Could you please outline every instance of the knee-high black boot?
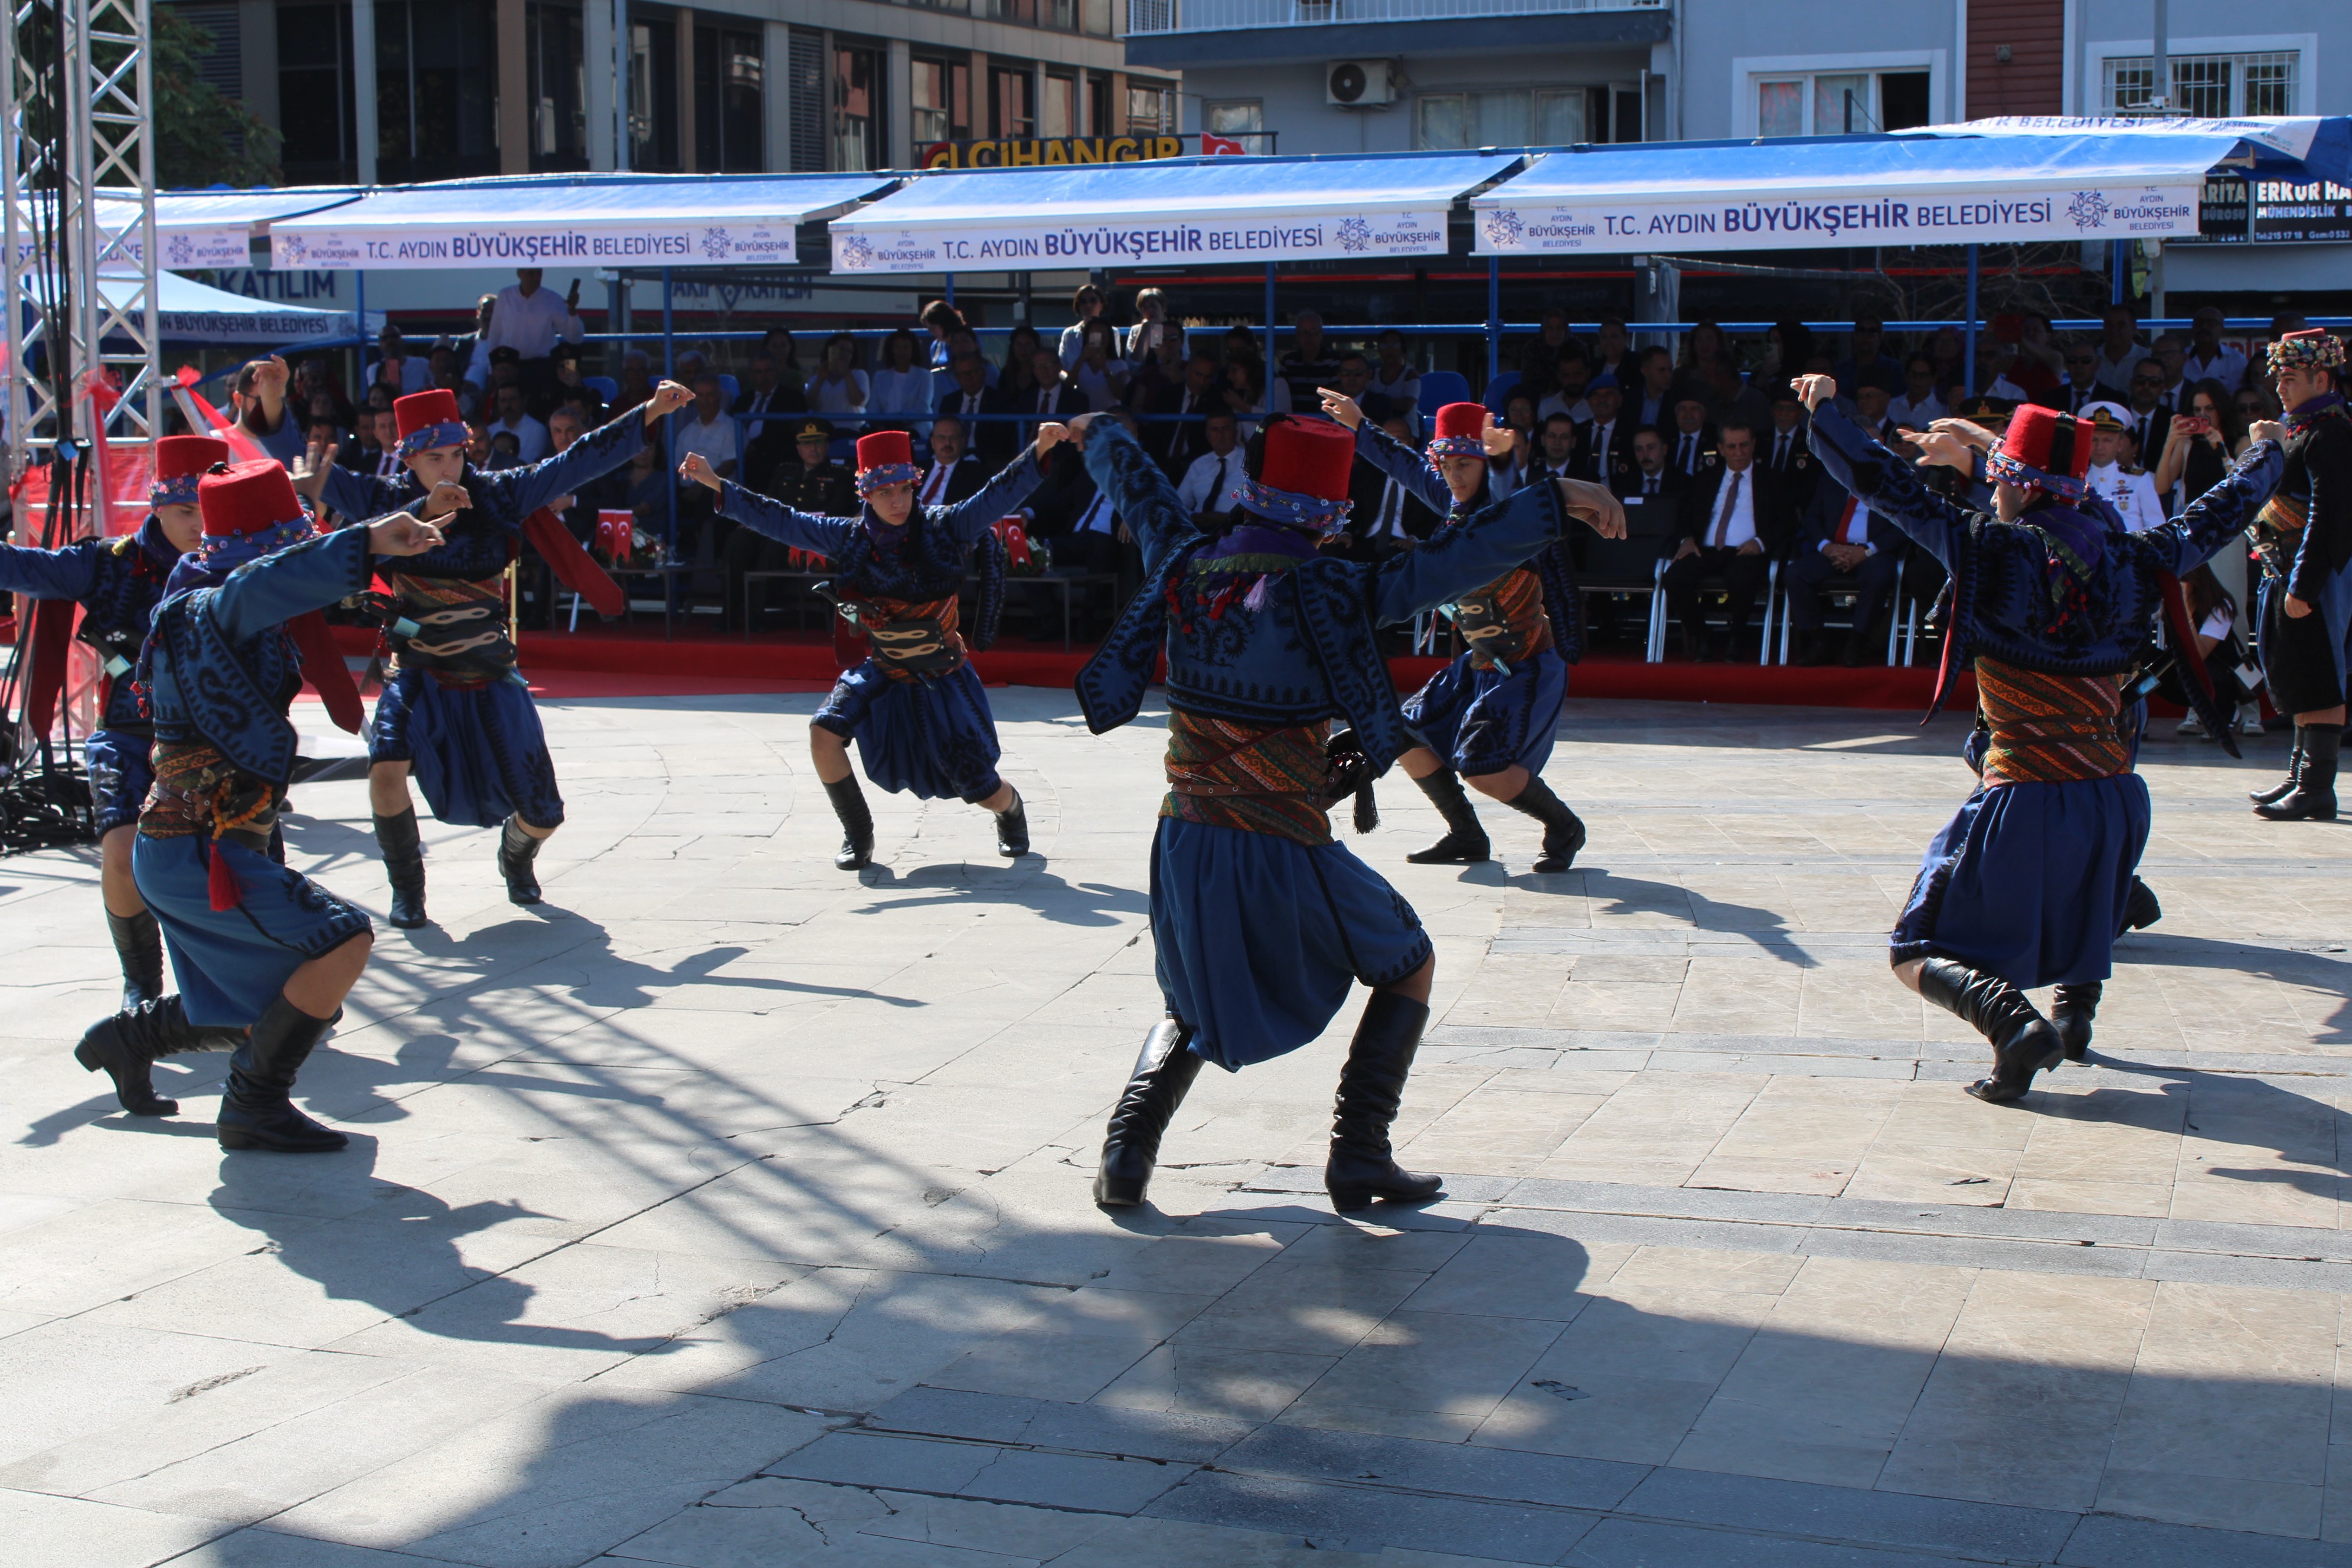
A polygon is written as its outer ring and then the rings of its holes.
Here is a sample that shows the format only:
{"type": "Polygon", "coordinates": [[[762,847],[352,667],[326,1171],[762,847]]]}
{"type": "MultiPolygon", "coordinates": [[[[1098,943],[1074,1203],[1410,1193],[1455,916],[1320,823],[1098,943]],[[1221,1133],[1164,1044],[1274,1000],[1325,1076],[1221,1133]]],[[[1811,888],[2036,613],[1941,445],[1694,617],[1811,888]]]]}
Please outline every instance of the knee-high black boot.
{"type": "Polygon", "coordinates": [[[2334,820],[2338,813],[2336,786],[2343,725],[2314,723],[2301,727],[2305,747],[2303,763],[2294,788],[2275,802],[2254,806],[2255,815],[2273,821],[2334,820]]]}
{"type": "Polygon", "coordinates": [[[2056,986],[2049,1019],[2060,1037],[2065,1060],[2078,1062],[2084,1059],[2093,1037],[2093,1021],[2103,993],[2103,983],[2095,982],[2071,985],[2056,986]]]}
{"type": "Polygon", "coordinates": [[[163,956],[159,924],[152,911],[143,910],[134,916],[119,916],[110,909],[105,915],[123,976],[122,1006],[126,1011],[145,1003],[161,999],[164,994],[163,956]]]}
{"type": "Polygon", "coordinates": [[[1457,774],[1442,764],[1436,771],[1414,781],[1435,806],[1449,828],[1445,835],[1431,846],[1406,855],[1408,862],[1419,864],[1476,863],[1490,858],[1491,846],[1457,774]]]}
{"type": "Polygon", "coordinates": [[[1186,1047],[1193,1033],[1190,1026],[1171,1016],[1153,1026],[1137,1059],[1128,1084],[1110,1118],[1094,1189],[1095,1203],[1107,1207],[1134,1206],[1142,1204],[1167,1125],[1199,1073],[1203,1059],[1186,1047]]]}
{"type": "Polygon", "coordinates": [[[1012,803],[1004,811],[995,813],[999,854],[1008,858],[1017,858],[1030,851],[1030,837],[1024,799],[1015,789],[1012,803]]]}
{"type": "Polygon", "coordinates": [[[2306,743],[2305,727],[2297,725],[2284,782],[2264,790],[2249,792],[2249,798],[2255,805],[2264,805],[2277,802],[2292,793],[2299,783],[2305,758],[2306,743]]]}
{"type": "Polygon", "coordinates": [[[1341,1073],[1335,1101],[1334,1129],[1326,1170],[1326,1185],[1336,1210],[1360,1210],[1381,1197],[1398,1203],[1422,1203],[1441,1194],[1442,1180],[1404,1171],[1393,1160],[1390,1133],[1430,1010],[1425,1004],[1376,989],[1368,1001],[1341,1073]]]}
{"type": "Polygon", "coordinates": [[[1524,790],[1507,803],[1513,808],[1535,818],[1545,826],[1542,852],[1531,868],[1538,874],[1562,873],[1571,868],[1576,857],[1587,841],[1587,830],[1581,820],[1555,795],[1540,777],[1531,773],[1524,790]]]}
{"type": "Polygon", "coordinates": [[[2063,1046],[2056,1028],[2036,1010],[2023,993],[1998,976],[1972,969],[1958,960],[1938,956],[1927,959],[1918,975],[1920,994],[1945,1008],[1984,1034],[1994,1048],[1995,1067],[1993,1074],[1969,1086],[1968,1092],[1990,1103],[2011,1103],[2025,1098],[2036,1072],[2056,1066],[2063,1057],[2063,1046]]]}
{"type": "Polygon", "coordinates": [[[519,816],[510,815],[502,826],[497,863],[507,882],[510,902],[524,907],[542,902],[542,890],[535,874],[534,861],[544,840],[523,830],[519,816]]]}
{"type": "Polygon", "coordinates": [[[260,1148],[287,1152],[332,1152],[347,1146],[347,1136],[320,1125],[292,1106],[289,1094],[299,1068],[333,1021],[309,1016],[280,995],[254,1025],[232,1058],[228,1080],[217,1119],[217,1136],[221,1148],[234,1150],[260,1148]]]}
{"type": "Polygon", "coordinates": [[[875,845],[873,818],[854,773],[839,781],[824,784],[824,790],[845,830],[845,838],[833,861],[838,869],[857,870],[870,864],[875,845]]]}
{"type": "Polygon", "coordinates": [[[115,1084],[118,1100],[129,1114],[146,1116],[171,1116],[179,1110],[178,1103],[155,1093],[149,1072],[153,1062],[166,1056],[194,1051],[234,1048],[240,1039],[235,1031],[200,1029],[187,1022],[181,996],[174,994],[142,1002],[89,1027],[74,1051],[76,1060],[89,1071],[105,1070],[115,1084]]]}
{"type": "Polygon", "coordinates": [[[416,929],[428,923],[425,902],[425,875],[417,816],[413,805],[395,816],[378,814],[373,818],[374,832],[384,863],[393,898],[386,921],[397,929],[416,929]]]}

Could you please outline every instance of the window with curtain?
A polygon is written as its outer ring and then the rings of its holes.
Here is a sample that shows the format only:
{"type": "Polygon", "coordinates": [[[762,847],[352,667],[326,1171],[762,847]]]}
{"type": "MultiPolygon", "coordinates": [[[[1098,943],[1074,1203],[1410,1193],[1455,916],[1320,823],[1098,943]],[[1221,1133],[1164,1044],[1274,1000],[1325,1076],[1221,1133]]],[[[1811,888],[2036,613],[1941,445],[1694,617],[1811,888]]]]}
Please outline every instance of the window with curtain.
{"type": "Polygon", "coordinates": [[[1586,141],[1591,89],[1580,87],[1562,89],[1509,89],[1420,94],[1416,101],[1416,128],[1419,147],[1429,150],[1455,150],[1489,146],[1568,145],[1586,141]]]}
{"type": "MultiPolygon", "coordinates": [[[[2297,50],[2233,55],[2168,56],[2169,110],[2202,119],[2295,114],[2300,58],[2297,50]]],[[[2107,58],[2104,62],[2105,97],[2108,112],[2127,116],[2152,113],[2154,59],[2145,56],[2107,58]]]]}
{"type": "Polygon", "coordinates": [[[1071,77],[1049,74],[1045,79],[1045,88],[1039,135],[1049,138],[1069,137],[1076,134],[1076,81],[1071,77]]]}
{"type": "Polygon", "coordinates": [[[997,69],[992,71],[992,135],[998,140],[1022,140],[1037,134],[1034,104],[1034,77],[1027,69],[997,69]]]}
{"type": "Polygon", "coordinates": [[[1159,132],[1170,129],[1167,118],[1167,89],[1157,86],[1137,84],[1131,78],[1126,93],[1129,128],[1135,132],[1159,132]]]}
{"type": "Polygon", "coordinates": [[[918,58],[912,61],[911,87],[913,134],[919,145],[971,137],[969,64],[918,58]]]}
{"type": "Polygon", "coordinates": [[[881,78],[882,52],[869,47],[838,47],[835,49],[832,101],[835,171],[863,171],[886,167],[888,160],[882,134],[881,78]]]}
{"type": "Polygon", "coordinates": [[[1924,68],[1889,71],[1827,71],[1754,78],[1758,135],[1764,138],[1816,135],[1856,134],[1901,130],[1931,122],[1931,74],[1924,68]]]}

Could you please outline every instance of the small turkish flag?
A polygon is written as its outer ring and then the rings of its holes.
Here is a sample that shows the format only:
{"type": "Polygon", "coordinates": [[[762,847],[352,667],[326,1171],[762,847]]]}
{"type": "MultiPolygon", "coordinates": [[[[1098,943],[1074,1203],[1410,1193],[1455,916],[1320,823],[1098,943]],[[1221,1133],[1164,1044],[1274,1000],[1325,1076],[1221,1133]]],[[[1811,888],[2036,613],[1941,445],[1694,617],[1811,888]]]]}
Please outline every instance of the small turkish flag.
{"type": "Polygon", "coordinates": [[[595,547],[604,552],[610,561],[618,563],[626,562],[632,552],[634,530],[634,513],[627,509],[603,509],[598,511],[595,547]]]}
{"type": "Polygon", "coordinates": [[[1201,136],[1202,155],[1246,155],[1246,149],[1240,141],[1204,132],[1201,136]]]}
{"type": "Polygon", "coordinates": [[[1010,564],[1016,567],[1026,567],[1032,563],[1033,555],[1023,521],[1017,515],[1009,515],[999,520],[994,528],[1005,549],[1010,564]]]}

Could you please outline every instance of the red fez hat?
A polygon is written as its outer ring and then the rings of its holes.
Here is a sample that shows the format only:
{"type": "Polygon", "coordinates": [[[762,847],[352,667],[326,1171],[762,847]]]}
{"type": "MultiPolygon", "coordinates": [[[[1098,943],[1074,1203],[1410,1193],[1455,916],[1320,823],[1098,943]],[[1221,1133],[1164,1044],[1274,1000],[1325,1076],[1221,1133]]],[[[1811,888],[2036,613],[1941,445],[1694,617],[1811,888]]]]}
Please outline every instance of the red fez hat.
{"type": "Polygon", "coordinates": [[[912,465],[913,458],[909,435],[904,430],[883,430],[863,436],[856,441],[856,467],[860,472],[892,465],[912,465]]]}
{"type": "Polygon", "coordinates": [[[464,446],[467,437],[455,393],[447,389],[436,388],[395,398],[394,405],[403,457],[445,446],[464,446]]]}
{"type": "Polygon", "coordinates": [[[2021,486],[2038,486],[2067,500],[2080,497],[2090,458],[2092,428],[2088,423],[2045,405],[2029,404],[2019,407],[2008,424],[1999,448],[1987,457],[1987,475],[1997,480],[2021,486]]]}
{"type": "Polygon", "coordinates": [[[1269,489],[1311,496],[1325,501],[1341,501],[1348,497],[1356,441],[1350,432],[1331,422],[1281,419],[1267,423],[1259,483],[1269,489]]]}
{"type": "Polygon", "coordinates": [[[231,451],[225,442],[206,436],[164,436],[154,444],[151,505],[197,504],[197,482],[214,466],[230,461],[231,451]]]}
{"type": "Polygon", "coordinates": [[[223,473],[205,473],[199,481],[198,502],[203,512],[203,533],[213,538],[240,537],[308,520],[286,469],[275,460],[261,458],[233,464],[223,473]]]}
{"type": "Polygon", "coordinates": [[[1441,440],[1455,437],[1468,437],[1480,440],[1483,451],[1483,435],[1488,410],[1481,404],[1459,402],[1443,405],[1435,414],[1434,438],[1441,440]]]}

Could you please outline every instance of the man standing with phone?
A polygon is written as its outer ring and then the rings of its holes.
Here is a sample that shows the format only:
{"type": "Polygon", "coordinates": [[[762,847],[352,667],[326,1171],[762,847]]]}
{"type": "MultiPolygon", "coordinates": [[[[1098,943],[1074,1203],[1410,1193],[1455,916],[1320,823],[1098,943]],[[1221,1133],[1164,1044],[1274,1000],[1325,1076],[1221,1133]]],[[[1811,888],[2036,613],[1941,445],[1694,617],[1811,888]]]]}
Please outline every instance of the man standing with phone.
{"type": "Polygon", "coordinates": [[[583,330],[577,314],[580,283],[575,276],[567,294],[561,299],[542,287],[543,270],[536,268],[517,268],[517,283],[502,289],[496,295],[490,321],[482,332],[475,351],[478,362],[467,375],[477,385],[487,386],[488,355],[494,348],[512,347],[520,358],[519,371],[526,396],[533,402],[547,396],[554,379],[552,355],[556,342],[581,342],[583,330]]]}

